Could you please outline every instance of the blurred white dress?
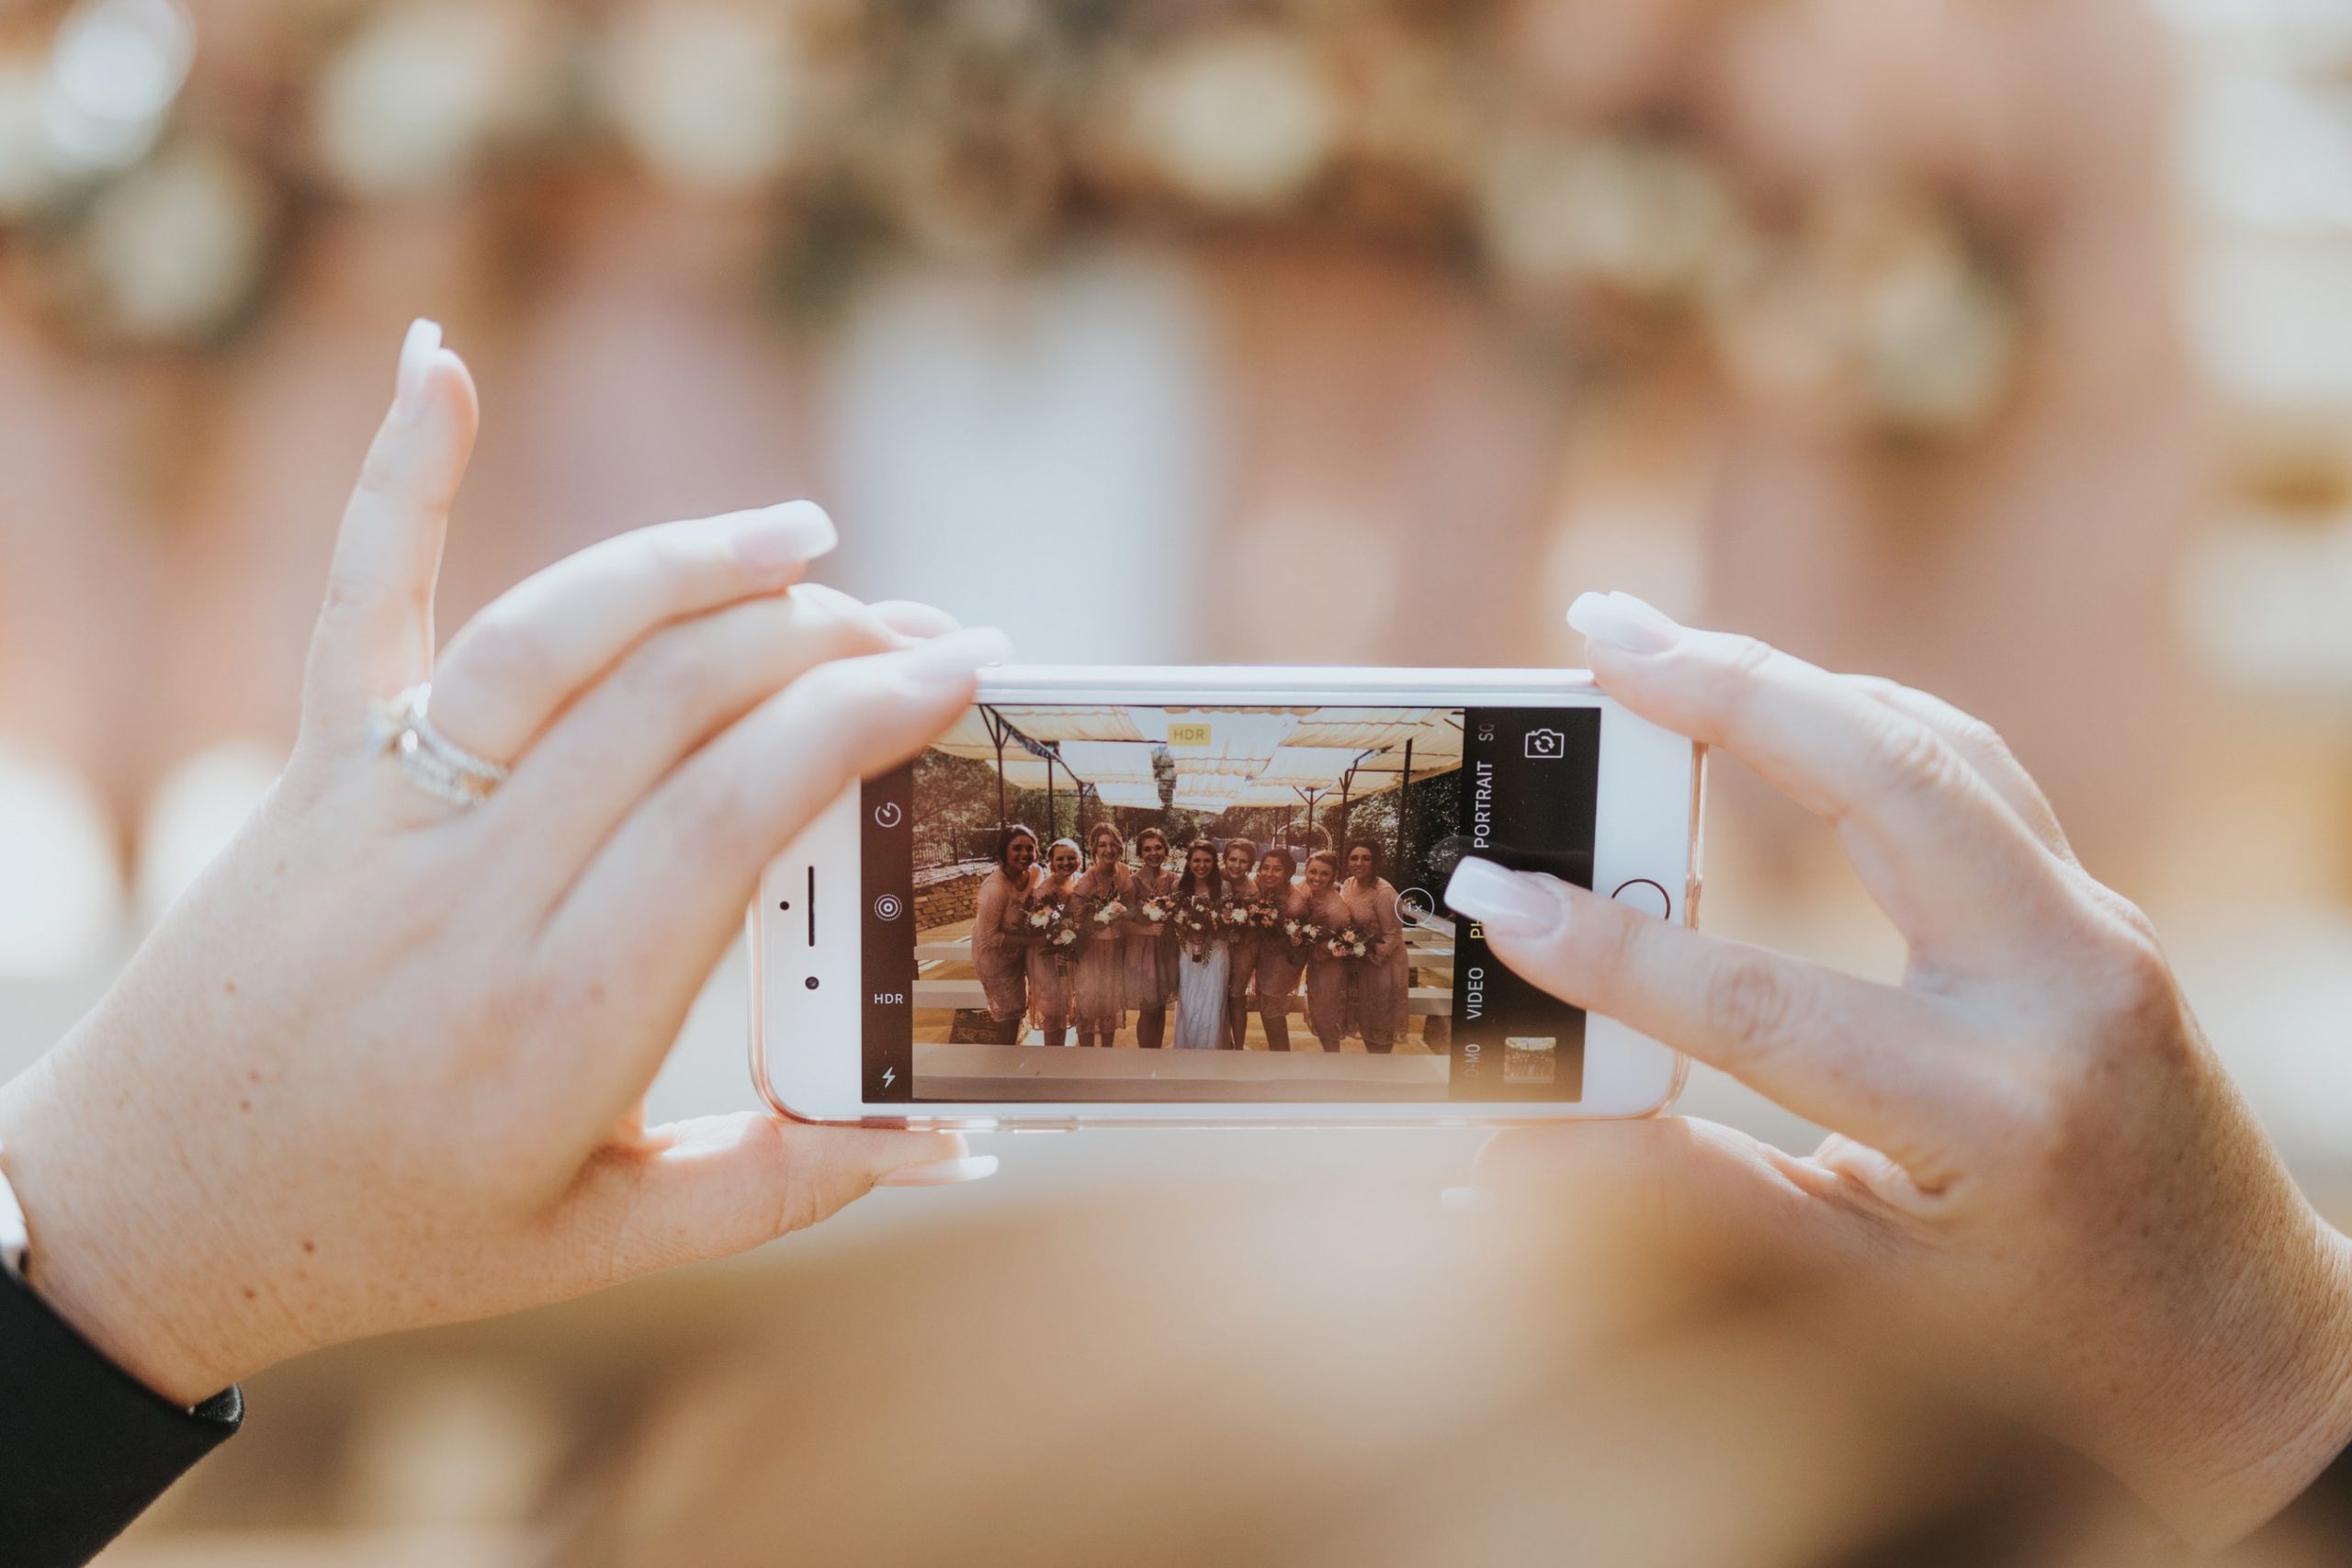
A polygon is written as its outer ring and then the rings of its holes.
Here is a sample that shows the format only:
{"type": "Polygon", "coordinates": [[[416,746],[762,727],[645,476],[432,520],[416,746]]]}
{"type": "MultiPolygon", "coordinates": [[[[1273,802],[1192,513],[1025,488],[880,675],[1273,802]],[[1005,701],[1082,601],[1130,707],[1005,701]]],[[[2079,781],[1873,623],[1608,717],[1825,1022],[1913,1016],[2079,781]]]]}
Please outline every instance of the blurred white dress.
{"type": "Polygon", "coordinates": [[[1195,962],[1187,943],[1178,942],[1175,965],[1178,972],[1177,1010],[1171,1048],[1212,1051],[1227,1044],[1226,1022],[1231,956],[1227,943],[1220,940],[1208,942],[1204,959],[1195,962]]]}

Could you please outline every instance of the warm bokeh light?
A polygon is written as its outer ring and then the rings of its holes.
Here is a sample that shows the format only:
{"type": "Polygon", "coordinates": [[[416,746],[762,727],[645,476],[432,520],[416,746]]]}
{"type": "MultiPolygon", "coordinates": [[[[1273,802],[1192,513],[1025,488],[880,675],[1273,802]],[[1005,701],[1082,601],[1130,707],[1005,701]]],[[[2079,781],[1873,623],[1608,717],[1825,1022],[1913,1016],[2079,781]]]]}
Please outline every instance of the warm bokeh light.
{"type": "MultiPolygon", "coordinates": [[[[440,634],[558,555],[635,525],[810,495],[842,527],[822,576],[861,594],[932,600],[1043,660],[1499,663],[1574,660],[1562,606],[1603,587],[1936,690],[1995,722],[2047,786],[2088,867],[2154,912],[2213,1040],[2308,1186],[2332,1202],[2352,1189],[2352,1139],[2335,1111],[2352,931],[2352,9],[2335,0],[1889,0],[1852,6],[1688,0],[1305,0],[1154,6],[1125,0],[39,0],[0,6],[0,1071],[51,1044],[258,800],[293,742],[301,666],[336,517],[413,316],[440,320],[482,394],[482,438],[451,524],[440,634]]],[[[1452,1255],[1423,1222],[1475,1142],[1458,1132],[1257,1139],[1207,1133],[1003,1141],[1004,1175],[940,1203],[893,1192],[784,1247],[566,1313],[321,1356],[255,1385],[269,1418],[176,1493],[107,1561],[145,1566],[667,1561],[628,1531],[682,1506],[721,1543],[737,1456],[752,1495],[920,1511],[890,1454],[954,1491],[1004,1408],[844,1382],[902,1333],[944,1385],[1017,1404],[990,1350],[1051,1355],[1060,1303],[989,1261],[998,1241],[1094,1305],[1069,1347],[1099,1378],[1117,1365],[1104,1327],[1155,1275],[1120,1249],[1119,1202],[1195,1191],[1211,1220],[1296,1196],[1330,1250],[1259,1236],[1299,1293],[1254,1303],[1229,1358],[1167,1282],[1135,1316],[1226,1380],[1169,1402],[1276,1387],[1281,1340],[1417,1343],[1458,1300],[1413,1265],[1452,1255]],[[824,1468],[807,1412],[864,1432],[880,1461],[824,1468]],[[1319,1258],[1365,1292],[1337,1305],[1298,1267],[1319,1258]],[[1416,1216],[1389,1232],[1357,1199],[1376,1190],[1416,1216]],[[1340,1242],[1397,1237],[1385,1274],[1340,1242]],[[1091,1274],[1041,1243],[1068,1220],[1091,1274]],[[954,1240],[961,1275],[917,1267],[954,1240]]],[[[1724,766],[1709,826],[1708,925],[1884,975],[1905,960],[1821,830],[1724,766]]],[[[748,1107],[741,957],[722,964],[650,1098],[651,1118],[748,1107]]],[[[1374,1429],[1320,1449],[1312,1398],[1285,1441],[1216,1472],[1231,1486],[1329,1451],[1373,1454],[1386,1540],[1445,1516],[1374,1429]]],[[[1602,1397],[1589,1454],[1664,1490],[1680,1472],[1666,1435],[1602,1397]]],[[[1816,1130],[1704,1072],[1684,1106],[1802,1147],[1816,1130]]],[[[1768,1350],[1705,1361],[1688,1408],[1723,1382],[1766,1413],[1797,1404],[1768,1350]]],[[[1223,1269],[1215,1228],[1190,1237],[1204,1279],[1223,1269]]],[[[1114,1468],[1122,1435],[1108,1430],[1071,1450],[1114,1468]]]]}

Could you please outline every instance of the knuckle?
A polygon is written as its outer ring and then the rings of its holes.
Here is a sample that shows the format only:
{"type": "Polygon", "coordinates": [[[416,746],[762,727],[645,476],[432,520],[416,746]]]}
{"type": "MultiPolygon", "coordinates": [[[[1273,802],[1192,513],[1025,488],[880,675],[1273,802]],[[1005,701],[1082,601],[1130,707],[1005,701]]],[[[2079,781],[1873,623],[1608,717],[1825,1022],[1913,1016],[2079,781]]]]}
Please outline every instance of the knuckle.
{"type": "Polygon", "coordinates": [[[895,636],[863,602],[825,585],[803,582],[796,585],[785,595],[799,626],[812,637],[825,659],[836,659],[860,653],[882,650],[895,645],[895,636]]]}
{"type": "Polygon", "coordinates": [[[1749,1056],[1781,1051],[1792,1040],[1804,1010],[1803,985],[1788,968],[1760,954],[1734,954],[1718,963],[1708,977],[1702,1000],[1702,1015],[1711,1035],[1749,1056]]]}
{"type": "Polygon", "coordinates": [[[1726,633],[1716,655],[1718,676],[1710,682],[1713,711],[1711,716],[1715,729],[1734,733],[1747,727],[1748,716],[1756,711],[1767,685],[1768,671],[1778,656],[1771,645],[1748,635],[1726,633]]]}
{"type": "Polygon", "coordinates": [[[1989,722],[1946,704],[1939,703],[1945,732],[1955,745],[2002,761],[2014,761],[2014,755],[2004,736],[1989,722]]]}
{"type": "Polygon", "coordinates": [[[1770,645],[1757,637],[1743,634],[1732,634],[1723,660],[1726,672],[1746,683],[1752,683],[1762,675],[1777,656],[1777,650],[1770,645]]]}
{"type": "Polygon", "coordinates": [[[2099,884],[2092,884],[2110,919],[2124,937],[2161,954],[2161,938],[2155,922],[2143,909],[2129,899],[2099,884]]]}
{"type": "Polygon", "coordinates": [[[499,698],[522,697],[547,691],[560,679],[554,652],[544,637],[524,620],[492,608],[469,626],[446,657],[444,684],[458,679],[499,698]]]}
{"type": "Polygon", "coordinates": [[[675,820],[686,860],[699,863],[721,859],[735,847],[755,840],[758,824],[765,818],[774,791],[754,787],[754,783],[765,771],[741,767],[702,766],[681,777],[675,820]]]}
{"type": "Polygon", "coordinates": [[[1896,716],[1883,727],[1877,748],[1876,766],[1883,786],[1895,793],[1931,795],[1946,793],[1956,784],[1961,766],[1951,747],[1928,726],[1896,716]]]}
{"type": "Polygon", "coordinates": [[[2107,1005],[2106,1010],[2123,1026],[2120,1032],[2127,1036],[2148,1033],[2147,1026],[2177,1015],[2179,1005],[2178,987],[2152,921],[2134,908],[2128,917],[2119,912],[2109,913],[2106,939],[2098,944],[2099,954],[2096,966],[2098,987],[2107,1005]]]}
{"type": "Polygon", "coordinates": [[[648,705],[663,709],[692,708],[707,698],[718,660],[714,641],[719,628],[707,622],[696,622],[663,630],[648,640],[626,665],[630,706],[648,705]]]}
{"type": "Polygon", "coordinates": [[[321,620],[332,624],[347,621],[361,614],[374,604],[375,597],[367,581],[345,569],[338,568],[330,571],[325,586],[321,611],[321,620]]]}

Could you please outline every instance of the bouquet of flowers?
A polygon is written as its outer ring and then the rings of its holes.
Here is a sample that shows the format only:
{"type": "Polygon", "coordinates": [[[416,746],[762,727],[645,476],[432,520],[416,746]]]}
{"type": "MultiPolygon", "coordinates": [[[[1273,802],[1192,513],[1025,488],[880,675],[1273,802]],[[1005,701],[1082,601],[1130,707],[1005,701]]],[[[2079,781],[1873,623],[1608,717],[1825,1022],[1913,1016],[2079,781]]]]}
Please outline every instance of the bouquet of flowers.
{"type": "Polygon", "coordinates": [[[1364,935],[1352,927],[1345,927],[1330,934],[1328,942],[1328,949],[1333,957],[1350,960],[1361,960],[1368,957],[1371,944],[1364,935]]]}
{"type": "Polygon", "coordinates": [[[1279,928],[1283,923],[1282,907],[1270,899],[1253,898],[1246,906],[1246,918],[1248,926],[1254,931],[1272,931],[1279,928]]]}
{"type": "Polygon", "coordinates": [[[1179,934],[1182,937],[1194,963],[1205,963],[1207,942],[1223,934],[1227,925],[1221,907],[1207,897],[1196,895],[1175,906],[1170,918],[1179,934]]]}
{"type": "Polygon", "coordinates": [[[1027,913],[1026,921],[1029,933],[1043,943],[1055,959],[1057,969],[1067,972],[1070,952],[1083,933],[1066,901],[1035,907],[1027,913]]]}
{"type": "Polygon", "coordinates": [[[1228,931],[1238,934],[1248,930],[1251,923],[1250,905],[1246,901],[1234,901],[1224,904],[1219,910],[1221,921],[1228,931]]]}
{"type": "Polygon", "coordinates": [[[1125,919],[1128,912],[1125,904],[1114,897],[1096,907],[1091,915],[1091,921],[1097,935],[1114,935],[1119,922],[1125,919]]]}
{"type": "Polygon", "coordinates": [[[1172,897],[1163,894],[1150,896],[1144,900],[1137,910],[1137,918],[1143,923],[1152,925],[1166,925],[1173,917],[1176,906],[1172,897]]]}
{"type": "Polygon", "coordinates": [[[1294,950],[1305,950],[1322,941],[1327,933],[1325,928],[1317,922],[1301,919],[1291,919],[1283,921],[1281,927],[1294,950]]]}

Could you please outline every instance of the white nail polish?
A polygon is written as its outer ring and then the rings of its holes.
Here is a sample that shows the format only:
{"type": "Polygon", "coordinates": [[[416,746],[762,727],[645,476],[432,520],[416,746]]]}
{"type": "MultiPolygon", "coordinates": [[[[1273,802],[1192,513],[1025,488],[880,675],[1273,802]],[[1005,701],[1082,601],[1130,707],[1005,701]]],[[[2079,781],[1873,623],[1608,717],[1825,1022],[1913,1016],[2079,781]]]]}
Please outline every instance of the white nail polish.
{"type": "Polygon", "coordinates": [[[927,694],[933,689],[964,688],[980,667],[1006,662],[1011,645],[1001,631],[992,627],[964,628],[914,643],[893,656],[902,663],[899,674],[906,684],[927,694]]]}
{"type": "Polygon", "coordinates": [[[1566,612],[1567,624],[1591,639],[1625,652],[1642,655],[1661,653],[1675,646],[1681,637],[1681,627],[1672,619],[1642,600],[1620,591],[1604,595],[1592,592],[1581,593],[1566,612]]]}
{"type": "Polygon", "coordinates": [[[831,551],[838,543],[837,532],[828,514],[809,502],[797,502],[741,514],[729,545],[738,559],[756,572],[798,566],[831,551]]]}
{"type": "Polygon", "coordinates": [[[402,419],[413,418],[423,408],[428,374],[442,342],[442,330],[437,322],[421,317],[411,323],[403,341],[398,365],[394,414],[402,419]]]}
{"type": "Polygon", "coordinates": [[[901,1167],[878,1178],[875,1185],[889,1187],[933,1187],[965,1183],[984,1179],[994,1174],[1000,1167],[997,1156],[981,1155],[901,1167]]]}
{"type": "Polygon", "coordinates": [[[1548,936],[1562,927],[1567,911],[1559,895],[1533,877],[1475,857],[1461,860],[1449,881],[1443,899],[1449,908],[1480,924],[1486,934],[1508,939],[1532,940],[1548,936]]]}

